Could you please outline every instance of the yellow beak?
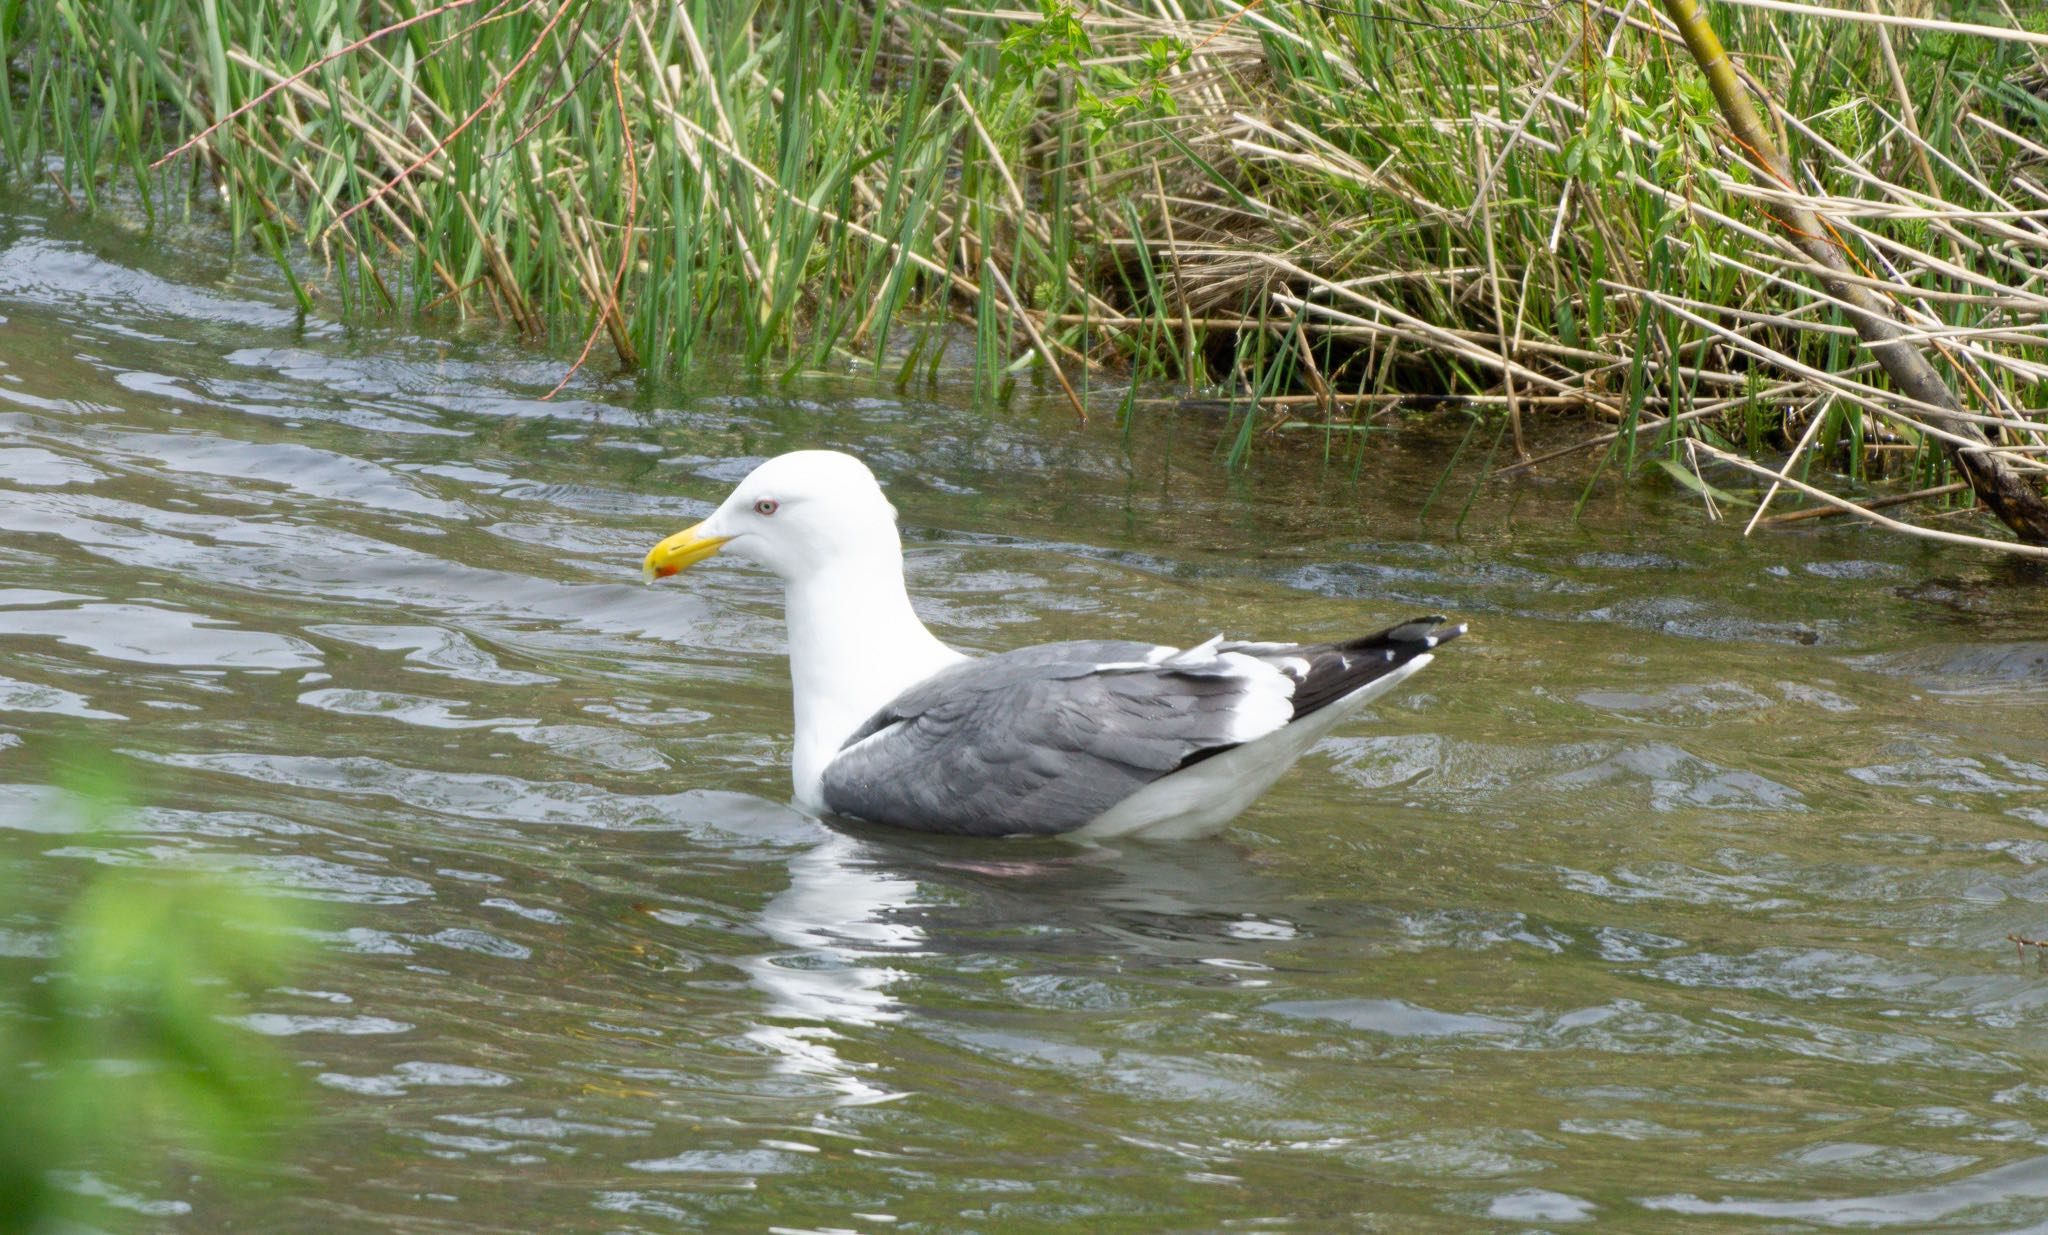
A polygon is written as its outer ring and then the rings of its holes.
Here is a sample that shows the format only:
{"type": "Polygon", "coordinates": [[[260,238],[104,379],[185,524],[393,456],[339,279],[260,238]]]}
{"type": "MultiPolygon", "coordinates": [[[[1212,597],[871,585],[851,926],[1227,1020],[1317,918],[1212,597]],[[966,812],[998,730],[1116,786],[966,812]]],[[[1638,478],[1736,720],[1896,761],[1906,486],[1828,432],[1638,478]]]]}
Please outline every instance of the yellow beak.
{"type": "Polygon", "coordinates": [[[701,523],[661,541],[650,550],[644,561],[643,578],[648,583],[674,574],[715,554],[730,537],[704,536],[700,534],[701,523]]]}

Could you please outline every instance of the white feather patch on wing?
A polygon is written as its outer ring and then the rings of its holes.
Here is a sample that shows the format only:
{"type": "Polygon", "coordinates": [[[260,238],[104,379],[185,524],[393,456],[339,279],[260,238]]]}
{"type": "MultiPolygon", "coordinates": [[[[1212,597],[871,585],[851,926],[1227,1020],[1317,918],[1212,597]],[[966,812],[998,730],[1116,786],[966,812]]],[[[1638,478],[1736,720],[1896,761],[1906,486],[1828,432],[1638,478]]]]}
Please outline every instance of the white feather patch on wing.
{"type": "Polygon", "coordinates": [[[1235,743],[1250,742],[1280,729],[1293,719],[1293,696],[1300,679],[1296,674],[1305,675],[1309,664],[1300,658],[1291,658],[1284,669],[1231,649],[1248,646],[1242,643],[1225,645],[1220,634],[1184,650],[1155,646],[1142,662],[1112,662],[1096,664],[1096,672],[1129,672],[1149,669],[1224,666],[1228,676],[1244,685],[1244,696],[1231,707],[1229,740],[1235,743]]]}
{"type": "Polygon", "coordinates": [[[1157,668],[1179,654],[1179,649],[1164,645],[1158,645],[1149,650],[1142,661],[1099,662],[1093,667],[1096,672],[1134,672],[1157,668]]]}
{"type": "Polygon", "coordinates": [[[1218,649],[1223,637],[1219,634],[1200,644],[1186,649],[1159,662],[1162,665],[1188,666],[1209,664],[1218,659],[1218,649]]]}
{"type": "Polygon", "coordinates": [[[1268,663],[1234,652],[1222,654],[1219,659],[1233,670],[1232,676],[1245,684],[1245,695],[1232,709],[1231,740],[1241,743],[1251,741],[1282,728],[1293,719],[1293,698],[1297,683],[1293,677],[1268,663]]]}

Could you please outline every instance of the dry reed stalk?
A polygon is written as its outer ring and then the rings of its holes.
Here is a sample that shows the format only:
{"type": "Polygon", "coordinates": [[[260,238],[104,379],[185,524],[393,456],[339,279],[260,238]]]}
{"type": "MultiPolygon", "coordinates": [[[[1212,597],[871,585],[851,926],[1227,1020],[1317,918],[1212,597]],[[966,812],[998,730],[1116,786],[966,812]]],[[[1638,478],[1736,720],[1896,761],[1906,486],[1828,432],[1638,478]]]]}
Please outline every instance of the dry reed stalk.
{"type": "Polygon", "coordinates": [[[984,257],[983,270],[1014,311],[1015,318],[1023,327],[1046,367],[1054,374],[1081,424],[1086,424],[1088,419],[1086,407],[1072,386],[1030,314],[1024,307],[1007,280],[991,259],[984,257]]]}
{"type": "Polygon", "coordinates": [[[2017,544],[1948,532],[1906,523],[1875,512],[1870,505],[1853,502],[1789,476],[1777,476],[1771,470],[1741,456],[1719,449],[1694,437],[1686,441],[1688,451],[1701,453],[1755,475],[1776,480],[1847,514],[1906,535],[1980,549],[1989,549],[2048,562],[2048,546],[2017,544]]]}
{"type": "Polygon", "coordinates": [[[1883,12],[1880,8],[1865,12],[1824,7],[1787,0],[1718,0],[1724,4],[1801,16],[1921,31],[2010,41],[2048,47],[2048,33],[2039,33],[2019,27],[2003,27],[1934,19],[1921,15],[1883,12]]]}
{"type": "Polygon", "coordinates": [[[1791,474],[1825,422],[1827,413],[1839,397],[1831,393],[1811,416],[1807,427],[1779,472],[1779,478],[1774,480],[1744,529],[1743,536],[1752,534],[1782,487],[1783,479],[1791,474]]]}

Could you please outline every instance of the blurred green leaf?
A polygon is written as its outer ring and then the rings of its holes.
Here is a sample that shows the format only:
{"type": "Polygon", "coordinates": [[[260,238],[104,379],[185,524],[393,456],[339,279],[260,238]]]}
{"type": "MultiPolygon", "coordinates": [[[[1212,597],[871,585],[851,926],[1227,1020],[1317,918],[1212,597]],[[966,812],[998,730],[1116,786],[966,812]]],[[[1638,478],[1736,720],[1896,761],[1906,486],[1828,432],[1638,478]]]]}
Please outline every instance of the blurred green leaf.
{"type": "MultiPolygon", "coordinates": [[[[289,1075],[269,1045],[238,1023],[247,996],[281,981],[302,936],[287,903],[232,878],[182,865],[127,865],[116,826],[128,781],[118,762],[95,755],[74,760],[59,774],[83,816],[78,841],[104,851],[102,861],[83,864],[71,886],[31,888],[19,872],[0,866],[0,902],[48,946],[0,967],[0,1151],[0,1235],[31,1235],[77,1220],[85,1199],[57,1180],[111,1172],[121,1188],[149,1187],[169,1151],[198,1152],[228,1163],[257,1161],[290,1105],[289,1075]]],[[[110,1215],[95,1208],[89,1218],[104,1226],[110,1215]]]]}

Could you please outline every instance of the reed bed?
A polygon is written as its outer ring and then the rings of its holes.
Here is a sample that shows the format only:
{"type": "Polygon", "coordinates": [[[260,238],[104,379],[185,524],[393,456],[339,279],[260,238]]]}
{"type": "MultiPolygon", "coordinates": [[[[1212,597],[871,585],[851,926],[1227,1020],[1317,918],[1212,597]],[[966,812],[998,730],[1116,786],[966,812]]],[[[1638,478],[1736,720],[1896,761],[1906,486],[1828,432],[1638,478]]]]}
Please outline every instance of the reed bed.
{"type": "Polygon", "coordinates": [[[0,0],[0,148],[16,175],[53,179],[84,208],[118,188],[152,214],[209,210],[287,269],[301,298],[338,297],[346,311],[490,315],[572,351],[661,373],[733,350],[770,372],[855,357],[911,382],[936,363],[948,315],[971,323],[991,390],[1041,366],[1082,413],[1155,414],[1141,392],[1221,402],[1234,418],[1220,451],[1232,464],[1287,438],[1309,438],[1333,459],[1363,459],[1377,431],[1419,409],[1467,418],[1466,446],[1493,472],[1568,466],[1565,455],[1670,477],[1719,510],[1797,519],[1842,506],[1899,529],[2021,550],[1976,519],[1956,452],[1987,451],[2038,483],[2048,452],[2048,12],[1975,2],[1723,0],[1709,11],[1791,165],[1783,180],[1731,133],[1677,32],[1655,0],[1103,0],[740,4],[721,0],[0,0]],[[1803,210],[1824,217],[1856,283],[1878,291],[1959,397],[1971,434],[1889,383],[1785,226],[1803,210]],[[1531,452],[1532,419],[1566,412],[1605,423],[1563,450],[1531,452]],[[1878,491],[1911,496],[1884,515],[1869,499],[1878,491]]]}

